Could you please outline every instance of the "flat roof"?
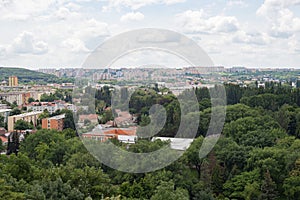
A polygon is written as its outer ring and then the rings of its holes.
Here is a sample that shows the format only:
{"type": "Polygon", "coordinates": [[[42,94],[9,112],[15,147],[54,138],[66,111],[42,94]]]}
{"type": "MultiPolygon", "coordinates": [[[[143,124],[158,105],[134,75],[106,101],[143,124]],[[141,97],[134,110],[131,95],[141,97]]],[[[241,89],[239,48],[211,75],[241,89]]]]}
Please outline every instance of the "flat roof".
{"type": "Polygon", "coordinates": [[[34,112],[25,113],[17,115],[9,116],[12,117],[23,117],[35,115],[43,113],[43,112],[38,111],[34,111],[34,112]]]}
{"type": "Polygon", "coordinates": [[[0,113],[7,112],[9,112],[13,109],[0,109],[0,113]]]}
{"type": "Polygon", "coordinates": [[[181,150],[183,151],[189,148],[189,147],[193,141],[195,139],[189,138],[178,138],[162,137],[154,137],[153,136],[152,141],[158,140],[156,139],[160,139],[162,141],[166,141],[170,140],[170,144],[172,149],[177,150],[181,150]]]}
{"type": "Polygon", "coordinates": [[[61,114],[63,115],[59,115],[48,118],[49,119],[57,119],[55,120],[64,119],[65,118],[65,114],[61,114]]]}

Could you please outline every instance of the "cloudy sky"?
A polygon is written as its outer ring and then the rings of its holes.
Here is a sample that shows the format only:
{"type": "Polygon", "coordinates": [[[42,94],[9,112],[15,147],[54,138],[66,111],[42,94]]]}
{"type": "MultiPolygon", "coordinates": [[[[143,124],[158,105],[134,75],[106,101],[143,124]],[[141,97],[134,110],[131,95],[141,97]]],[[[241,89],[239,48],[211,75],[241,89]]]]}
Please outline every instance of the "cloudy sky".
{"type": "Polygon", "coordinates": [[[235,66],[258,67],[289,67],[300,68],[300,0],[258,0],[252,1],[232,0],[152,0],[22,0],[0,0],[0,66],[18,66],[35,69],[40,68],[50,68],[79,67],[93,50],[104,41],[115,35],[129,30],[141,28],[165,28],[181,33],[194,40],[206,51],[216,65],[222,65],[228,67],[235,66]]]}

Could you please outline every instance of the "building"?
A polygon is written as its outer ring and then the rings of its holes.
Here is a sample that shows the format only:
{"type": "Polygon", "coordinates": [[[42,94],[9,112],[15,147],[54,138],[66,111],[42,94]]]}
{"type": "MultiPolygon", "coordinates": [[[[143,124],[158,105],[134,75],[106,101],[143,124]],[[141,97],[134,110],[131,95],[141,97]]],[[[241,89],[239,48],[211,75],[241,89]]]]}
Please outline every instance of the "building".
{"type": "Polygon", "coordinates": [[[12,77],[9,77],[9,86],[12,87],[18,86],[18,77],[14,76],[10,76],[12,77]]]}
{"type": "MultiPolygon", "coordinates": [[[[131,127],[129,128],[106,128],[108,129],[97,128],[91,132],[82,134],[82,138],[85,139],[91,139],[103,142],[107,141],[109,139],[114,139],[112,138],[119,140],[120,142],[127,143],[135,143],[136,139],[137,141],[136,129],[137,131],[136,127],[131,127]]],[[[99,125],[100,127],[102,126],[100,125],[99,125]]]]}
{"type": "Polygon", "coordinates": [[[49,113],[52,114],[58,110],[62,110],[65,109],[73,111],[71,112],[76,112],[76,106],[72,104],[64,102],[65,101],[57,101],[53,102],[33,102],[26,106],[27,108],[27,110],[36,111],[44,112],[42,111],[47,110],[48,110],[49,113]]]}
{"type": "Polygon", "coordinates": [[[22,105],[28,102],[28,100],[30,97],[30,93],[26,92],[8,92],[4,93],[0,93],[0,98],[1,100],[5,100],[10,103],[13,104],[13,103],[17,103],[17,105],[22,105]]]}
{"type": "Polygon", "coordinates": [[[165,141],[163,142],[168,141],[170,142],[170,148],[174,150],[184,151],[188,149],[193,141],[194,141],[194,139],[188,138],[178,138],[162,137],[154,137],[153,136],[152,141],[158,140],[165,141]]]}
{"type": "Polygon", "coordinates": [[[0,115],[4,117],[4,123],[6,123],[8,119],[9,114],[11,111],[11,109],[0,109],[0,115]]]}
{"type": "Polygon", "coordinates": [[[91,114],[87,115],[79,115],[79,121],[77,122],[82,123],[84,123],[85,120],[88,120],[92,123],[98,123],[98,115],[96,114],[91,114]]]}
{"type": "Polygon", "coordinates": [[[6,104],[0,104],[0,109],[10,109],[10,107],[6,104]]]}
{"type": "Polygon", "coordinates": [[[0,84],[0,86],[7,86],[7,81],[3,80],[0,84]]]}
{"type": "Polygon", "coordinates": [[[22,120],[30,123],[32,122],[32,123],[35,127],[37,124],[38,117],[39,117],[41,113],[42,115],[42,112],[31,112],[22,114],[18,115],[10,116],[8,118],[8,131],[10,132],[14,130],[14,126],[15,124],[18,120],[22,120]]]}
{"type": "Polygon", "coordinates": [[[42,119],[42,128],[45,129],[54,129],[60,131],[62,131],[64,127],[64,123],[65,115],[63,114],[64,115],[60,115],[48,118],[42,119]]]}
{"type": "Polygon", "coordinates": [[[115,117],[114,122],[114,126],[119,127],[125,127],[134,126],[135,124],[135,120],[136,120],[134,116],[133,118],[133,114],[132,116],[128,111],[121,111],[120,109],[116,109],[115,111],[117,115],[117,117],[115,117]]]}

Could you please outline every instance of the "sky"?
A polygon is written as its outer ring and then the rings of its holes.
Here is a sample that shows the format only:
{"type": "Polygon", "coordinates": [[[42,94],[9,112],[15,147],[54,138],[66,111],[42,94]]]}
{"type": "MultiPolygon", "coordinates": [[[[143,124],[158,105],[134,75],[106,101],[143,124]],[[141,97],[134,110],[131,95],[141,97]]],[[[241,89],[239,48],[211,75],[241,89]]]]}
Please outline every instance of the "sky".
{"type": "MultiPolygon", "coordinates": [[[[218,0],[212,1],[204,0],[64,0],[0,0],[0,66],[17,66],[31,69],[46,68],[61,68],[80,67],[91,52],[102,43],[112,37],[126,31],[143,28],[160,28],[172,30],[184,35],[193,40],[208,54],[216,66],[275,67],[283,67],[300,68],[300,0],[257,0],[253,1],[233,0],[218,0]]],[[[128,65],[135,59],[131,58],[123,63],[119,60],[118,65],[128,65]]],[[[147,58],[155,63],[156,56],[147,58]]]]}

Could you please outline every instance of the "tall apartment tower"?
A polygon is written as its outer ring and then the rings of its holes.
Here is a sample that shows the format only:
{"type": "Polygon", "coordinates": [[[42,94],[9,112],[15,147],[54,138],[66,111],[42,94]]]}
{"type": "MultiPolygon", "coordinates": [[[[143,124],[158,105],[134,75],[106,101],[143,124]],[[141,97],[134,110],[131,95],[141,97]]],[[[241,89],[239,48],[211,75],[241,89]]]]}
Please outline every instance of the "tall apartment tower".
{"type": "Polygon", "coordinates": [[[9,77],[9,86],[12,87],[18,86],[18,77],[14,76],[10,76],[12,77],[9,77]]]}

